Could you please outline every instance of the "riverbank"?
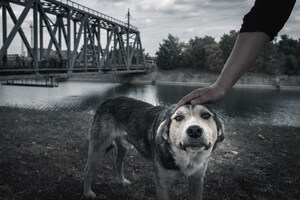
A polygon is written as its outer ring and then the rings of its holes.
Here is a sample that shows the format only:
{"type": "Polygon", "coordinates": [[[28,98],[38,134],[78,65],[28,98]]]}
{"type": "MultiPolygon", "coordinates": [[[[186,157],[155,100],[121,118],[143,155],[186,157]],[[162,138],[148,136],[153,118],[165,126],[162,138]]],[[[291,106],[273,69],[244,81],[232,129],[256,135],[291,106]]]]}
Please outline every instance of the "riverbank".
{"type": "MultiPolygon", "coordinates": [[[[217,79],[219,74],[198,71],[198,70],[187,69],[163,70],[157,69],[151,72],[142,74],[120,75],[115,76],[112,74],[102,74],[92,75],[77,77],[72,77],[68,79],[71,81],[77,81],[100,82],[114,82],[136,84],[168,85],[189,86],[202,87],[210,85],[217,79]]],[[[294,90],[300,90],[300,76],[277,75],[273,75],[250,73],[246,73],[235,85],[234,87],[239,88],[252,88],[271,89],[294,90]]]]}
{"type": "MultiPolygon", "coordinates": [[[[0,107],[0,199],[41,199],[45,200],[68,199],[80,199],[82,192],[82,174],[87,159],[88,143],[88,131],[92,123],[93,115],[86,113],[53,111],[53,112],[0,107]]],[[[300,138],[300,128],[292,127],[236,123],[225,124],[226,138],[213,154],[206,175],[203,200],[243,200],[257,199],[271,200],[275,199],[296,200],[300,195],[299,187],[300,183],[300,150],[299,146],[300,138]]],[[[133,200],[148,199],[156,199],[155,186],[152,180],[151,163],[145,161],[136,151],[132,149],[127,157],[124,169],[125,176],[134,183],[126,188],[115,181],[113,166],[113,151],[107,155],[108,159],[98,172],[98,176],[93,180],[93,188],[97,195],[104,199],[129,199],[133,200]]],[[[187,187],[185,179],[180,178],[172,188],[171,199],[187,199],[187,187]]]]}

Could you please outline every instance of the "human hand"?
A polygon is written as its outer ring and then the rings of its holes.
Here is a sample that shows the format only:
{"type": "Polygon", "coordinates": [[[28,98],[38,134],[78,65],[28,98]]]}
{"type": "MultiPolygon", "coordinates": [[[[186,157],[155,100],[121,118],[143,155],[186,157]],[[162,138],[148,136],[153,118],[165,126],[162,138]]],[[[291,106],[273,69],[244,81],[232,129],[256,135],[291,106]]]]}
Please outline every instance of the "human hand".
{"type": "Polygon", "coordinates": [[[225,89],[215,84],[212,85],[207,87],[201,88],[199,88],[193,91],[192,92],[181,99],[175,109],[176,109],[185,104],[189,103],[194,104],[198,104],[211,103],[215,102],[220,99],[225,95],[226,91],[225,89]]]}

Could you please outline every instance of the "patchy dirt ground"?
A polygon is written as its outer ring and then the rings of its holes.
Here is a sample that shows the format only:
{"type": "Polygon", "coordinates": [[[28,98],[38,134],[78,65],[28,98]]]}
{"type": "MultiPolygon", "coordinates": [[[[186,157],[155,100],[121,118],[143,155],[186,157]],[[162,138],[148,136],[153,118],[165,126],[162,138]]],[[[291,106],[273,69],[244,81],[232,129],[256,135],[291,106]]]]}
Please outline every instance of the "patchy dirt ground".
{"type": "MultiPolygon", "coordinates": [[[[80,199],[83,191],[82,174],[87,159],[88,143],[88,130],[91,124],[93,116],[85,113],[65,112],[54,112],[27,110],[0,107],[0,199],[28,199],[32,200],[37,199],[49,200],[66,199],[80,199]]],[[[265,200],[295,200],[300,198],[300,128],[234,123],[236,124],[226,124],[226,138],[213,155],[206,174],[203,200],[250,200],[254,199],[265,200]]],[[[151,163],[145,161],[134,149],[126,159],[125,172],[126,177],[132,181],[132,185],[125,187],[115,181],[113,161],[114,151],[108,154],[108,160],[99,170],[98,176],[94,178],[92,187],[100,199],[156,199],[155,188],[152,178],[151,163]]],[[[171,200],[187,199],[187,187],[185,178],[180,177],[171,190],[171,200]]]]}

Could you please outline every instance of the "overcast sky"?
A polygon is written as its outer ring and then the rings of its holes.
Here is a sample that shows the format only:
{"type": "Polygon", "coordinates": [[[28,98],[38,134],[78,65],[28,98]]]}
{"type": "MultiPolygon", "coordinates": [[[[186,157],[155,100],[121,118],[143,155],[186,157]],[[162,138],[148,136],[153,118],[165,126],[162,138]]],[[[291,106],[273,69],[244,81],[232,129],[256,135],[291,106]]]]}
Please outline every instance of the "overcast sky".
{"type": "MultiPolygon", "coordinates": [[[[72,0],[78,3],[118,19],[122,21],[126,22],[126,16],[128,8],[130,9],[132,25],[137,26],[141,34],[142,45],[146,52],[153,56],[158,49],[159,44],[163,39],[167,38],[168,33],[179,37],[181,41],[187,42],[191,38],[196,36],[203,37],[206,35],[214,37],[217,42],[224,33],[229,33],[230,30],[239,30],[241,25],[243,16],[250,10],[254,3],[254,0],[87,0],[72,0]]],[[[300,3],[297,1],[290,18],[283,29],[278,35],[287,34],[296,39],[300,38],[300,3]]],[[[32,22],[32,17],[28,17],[24,22],[22,26],[25,32],[30,32],[29,24],[32,22]]],[[[11,51],[20,50],[21,41],[17,43],[19,47],[15,47],[13,43],[9,49],[9,53],[14,53],[11,51]]],[[[15,8],[16,15],[23,10],[20,8],[15,8]]],[[[0,36],[0,44],[2,47],[2,36],[0,36]]],[[[2,34],[2,18],[0,29],[2,34]]]]}
{"type": "MultiPolygon", "coordinates": [[[[227,33],[231,30],[239,30],[241,25],[243,16],[250,10],[254,3],[254,0],[92,0],[88,1],[84,0],[75,0],[79,3],[95,9],[118,19],[126,21],[126,13],[128,8],[130,8],[132,19],[132,24],[139,28],[141,35],[143,48],[153,56],[158,49],[159,43],[162,43],[162,39],[167,38],[168,33],[179,37],[181,41],[187,42],[190,38],[197,36],[202,37],[206,35],[212,36],[218,41],[223,34],[227,33]]],[[[287,34],[295,38],[300,38],[300,3],[297,2],[289,20],[279,34],[287,34]]]]}

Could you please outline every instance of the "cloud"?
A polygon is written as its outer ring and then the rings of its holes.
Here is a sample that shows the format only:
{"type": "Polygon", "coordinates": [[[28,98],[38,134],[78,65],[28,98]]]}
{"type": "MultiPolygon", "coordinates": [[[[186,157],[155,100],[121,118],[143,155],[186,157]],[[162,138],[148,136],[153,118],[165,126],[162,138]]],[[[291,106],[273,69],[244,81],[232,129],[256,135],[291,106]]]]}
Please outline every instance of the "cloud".
{"type": "Polygon", "coordinates": [[[137,9],[138,10],[150,12],[165,12],[167,13],[173,10],[174,8],[174,0],[151,0],[153,1],[146,0],[142,0],[135,4],[135,5],[137,9]]]}
{"type": "MultiPolygon", "coordinates": [[[[218,41],[223,34],[227,33],[231,30],[239,30],[242,23],[243,16],[250,10],[254,3],[254,1],[244,0],[150,0],[104,0],[90,1],[80,0],[79,3],[86,5],[97,10],[120,20],[126,21],[125,16],[128,8],[130,8],[132,19],[132,23],[140,29],[143,46],[152,56],[158,48],[158,44],[162,42],[162,39],[167,37],[168,33],[178,36],[183,41],[187,41],[191,38],[198,36],[202,37],[206,35],[209,35],[213,37],[218,41]]],[[[297,2],[291,17],[285,27],[280,33],[281,34],[287,33],[294,37],[299,38],[300,34],[300,22],[299,18],[300,14],[300,3],[297,2]]]]}
{"type": "MultiPolygon", "coordinates": [[[[131,21],[133,25],[138,27],[141,34],[142,44],[146,51],[153,55],[158,48],[158,44],[162,42],[162,39],[167,37],[168,33],[178,36],[182,41],[186,41],[197,36],[202,37],[206,35],[212,36],[218,41],[221,36],[231,30],[239,30],[242,23],[243,16],[250,10],[254,3],[254,0],[166,0],[96,0],[92,1],[80,0],[73,0],[75,2],[125,22],[127,20],[126,15],[129,7],[131,14],[131,21]]],[[[283,29],[279,34],[287,34],[295,38],[300,38],[300,2],[297,1],[295,7],[289,20],[283,29]]],[[[29,21],[26,19],[24,26],[28,26],[29,21]]],[[[19,12],[16,8],[15,12],[19,12]]]]}

